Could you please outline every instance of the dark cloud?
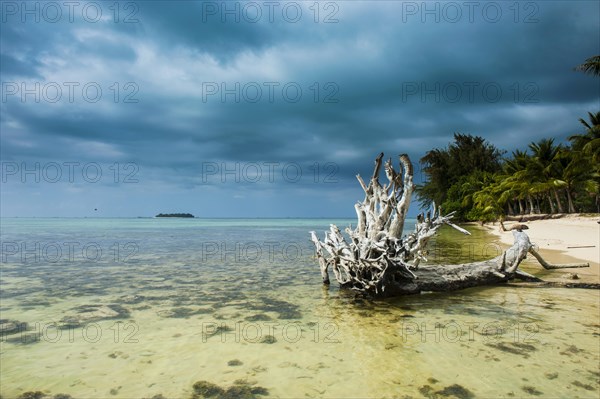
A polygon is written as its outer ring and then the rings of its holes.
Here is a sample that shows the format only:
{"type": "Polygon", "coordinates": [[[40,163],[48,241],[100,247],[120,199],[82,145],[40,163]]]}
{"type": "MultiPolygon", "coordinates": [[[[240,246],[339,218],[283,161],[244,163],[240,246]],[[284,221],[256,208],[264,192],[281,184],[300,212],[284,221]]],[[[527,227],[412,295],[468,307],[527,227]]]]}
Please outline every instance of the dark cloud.
{"type": "Polygon", "coordinates": [[[407,151],[415,162],[430,148],[445,146],[457,131],[481,136],[509,151],[543,137],[555,137],[560,141],[579,130],[578,118],[600,108],[598,79],[573,71],[574,66],[600,51],[600,4],[591,1],[479,2],[471,15],[462,2],[427,2],[428,14],[423,2],[319,2],[275,2],[272,10],[263,2],[195,2],[129,1],[118,3],[119,16],[114,15],[114,3],[102,3],[102,19],[91,23],[80,13],[87,3],[82,1],[71,23],[65,11],[58,23],[22,21],[19,15],[2,14],[0,63],[3,86],[0,154],[4,162],[30,163],[60,161],[98,162],[103,165],[136,163],[141,182],[125,187],[105,185],[32,185],[9,180],[2,188],[2,215],[83,215],[80,207],[42,200],[45,194],[64,203],[96,199],[108,203],[115,193],[129,200],[104,207],[110,215],[151,214],[175,203],[181,211],[220,216],[352,216],[352,203],[362,197],[354,175],[370,175],[373,158],[382,150],[392,157],[407,151]],[[206,180],[203,171],[207,163],[230,168],[261,164],[264,177],[257,183],[243,175],[239,182],[218,173],[206,180]],[[33,87],[37,83],[42,86],[39,103],[33,95],[9,94],[17,87],[33,87]],[[103,94],[93,103],[80,90],[88,83],[101,88],[103,94]],[[280,173],[283,167],[301,167],[302,177],[298,182],[280,173]],[[63,87],[62,99],[48,102],[53,90],[49,83],[63,87]],[[265,181],[271,161],[279,168],[272,182],[265,181]],[[64,82],[78,83],[71,102],[64,82]],[[296,6],[301,6],[301,17],[294,22],[296,6]],[[323,183],[328,174],[335,182],[323,183]],[[459,7],[461,16],[452,13],[459,7]]]}

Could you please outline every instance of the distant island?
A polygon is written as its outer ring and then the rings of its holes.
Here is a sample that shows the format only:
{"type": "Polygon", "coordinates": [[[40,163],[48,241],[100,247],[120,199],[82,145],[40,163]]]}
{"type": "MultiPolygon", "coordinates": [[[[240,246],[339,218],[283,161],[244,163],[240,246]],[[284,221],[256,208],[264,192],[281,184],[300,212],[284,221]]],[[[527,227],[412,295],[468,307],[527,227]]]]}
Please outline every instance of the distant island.
{"type": "Polygon", "coordinates": [[[159,217],[183,218],[194,218],[195,216],[189,213],[175,213],[167,214],[159,213],[159,214],[154,217],[160,218],[159,217]]]}

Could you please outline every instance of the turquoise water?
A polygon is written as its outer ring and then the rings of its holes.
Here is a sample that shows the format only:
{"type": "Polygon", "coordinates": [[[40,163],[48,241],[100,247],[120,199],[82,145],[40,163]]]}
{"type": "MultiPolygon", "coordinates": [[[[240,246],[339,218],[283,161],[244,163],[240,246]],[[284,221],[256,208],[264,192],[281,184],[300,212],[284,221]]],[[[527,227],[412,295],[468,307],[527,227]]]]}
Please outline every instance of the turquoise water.
{"type": "MultiPolygon", "coordinates": [[[[196,381],[214,384],[230,394],[245,392],[260,397],[363,397],[367,398],[394,397],[535,397],[594,398],[599,395],[600,328],[598,291],[501,287],[478,288],[449,294],[421,295],[377,302],[366,301],[333,286],[323,287],[307,231],[316,230],[320,238],[331,222],[343,228],[355,220],[293,219],[41,219],[1,219],[0,317],[3,321],[0,345],[1,397],[10,399],[28,391],[42,391],[50,395],[67,394],[77,398],[148,398],[160,394],[168,398],[192,397],[196,381]]],[[[433,244],[429,257],[431,262],[464,262],[494,256],[501,248],[490,244],[486,233],[469,226],[474,235],[467,237],[447,228],[433,244]]],[[[540,271],[528,265],[529,272],[540,271]]]]}

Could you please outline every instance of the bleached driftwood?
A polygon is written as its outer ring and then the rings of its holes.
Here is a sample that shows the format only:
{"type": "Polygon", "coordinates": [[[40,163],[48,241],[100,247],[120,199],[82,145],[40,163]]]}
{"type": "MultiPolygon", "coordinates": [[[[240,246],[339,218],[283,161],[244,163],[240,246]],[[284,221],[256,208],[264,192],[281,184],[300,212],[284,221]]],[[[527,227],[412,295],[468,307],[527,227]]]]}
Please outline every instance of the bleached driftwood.
{"type": "Polygon", "coordinates": [[[355,229],[347,228],[345,237],[336,225],[331,225],[323,241],[319,240],[315,232],[310,232],[315,248],[324,284],[330,284],[328,271],[330,267],[340,285],[373,296],[382,297],[411,294],[427,291],[447,291],[502,282],[517,278],[528,281],[542,281],[534,276],[517,269],[529,252],[533,254],[546,269],[566,267],[587,267],[587,264],[575,265],[551,265],[543,260],[521,228],[513,230],[515,244],[499,256],[490,260],[458,265],[420,265],[426,258],[428,241],[432,238],[443,224],[448,225],[465,234],[470,232],[450,222],[452,214],[442,216],[441,209],[434,207],[425,215],[419,215],[413,232],[402,237],[404,224],[414,188],[413,179],[413,167],[407,154],[399,155],[399,171],[394,169],[391,159],[386,161],[384,167],[387,182],[383,185],[378,181],[383,157],[383,152],[376,158],[374,171],[368,186],[358,174],[358,180],[365,193],[365,199],[355,205],[358,221],[355,229]]]}

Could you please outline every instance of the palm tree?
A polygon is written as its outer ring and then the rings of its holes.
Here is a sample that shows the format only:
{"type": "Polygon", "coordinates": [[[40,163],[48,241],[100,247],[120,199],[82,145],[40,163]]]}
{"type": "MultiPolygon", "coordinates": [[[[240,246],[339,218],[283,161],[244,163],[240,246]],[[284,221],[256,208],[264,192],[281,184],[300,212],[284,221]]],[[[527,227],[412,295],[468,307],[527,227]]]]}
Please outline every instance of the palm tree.
{"type": "Polygon", "coordinates": [[[592,113],[588,111],[589,122],[580,117],[579,121],[584,127],[586,131],[582,134],[573,135],[568,138],[572,145],[573,152],[577,162],[585,165],[591,171],[591,175],[584,185],[586,191],[595,196],[598,210],[600,211],[600,193],[598,188],[600,185],[600,112],[592,113]]]}
{"type": "Polygon", "coordinates": [[[495,191],[499,195],[497,200],[499,204],[505,204],[508,209],[508,214],[512,215],[516,214],[512,203],[516,201],[519,208],[519,214],[523,214],[524,212],[521,201],[517,199],[519,194],[519,190],[517,185],[513,185],[506,175],[496,174],[495,191]]]}
{"type": "Polygon", "coordinates": [[[576,67],[575,70],[584,72],[585,73],[589,73],[596,76],[600,76],[600,55],[596,55],[586,59],[584,63],[576,67]]]}
{"type": "Polygon", "coordinates": [[[536,179],[535,170],[531,167],[532,161],[531,156],[524,151],[517,150],[512,153],[512,158],[506,160],[504,167],[506,177],[504,187],[514,193],[519,203],[520,213],[535,213],[535,208],[532,197],[531,184],[536,179]],[[527,207],[523,207],[521,201],[526,200],[527,207]]]}
{"type": "Polygon", "coordinates": [[[473,207],[474,199],[474,195],[479,191],[493,183],[495,175],[491,173],[478,170],[475,170],[474,172],[466,176],[460,180],[460,195],[462,199],[462,206],[469,209],[473,207]]]}
{"type": "Polygon", "coordinates": [[[565,186],[560,182],[560,169],[557,156],[562,149],[562,145],[554,146],[554,139],[542,139],[536,143],[533,142],[529,144],[529,148],[532,152],[533,156],[527,166],[529,176],[533,178],[531,192],[546,197],[550,206],[550,212],[555,213],[554,203],[550,194],[553,192],[559,212],[563,214],[563,209],[557,189],[565,186]]]}
{"type": "Polygon", "coordinates": [[[504,204],[499,201],[502,199],[498,183],[494,182],[483,187],[472,195],[473,203],[472,214],[482,221],[488,221],[497,220],[504,212],[504,204]]]}
{"type": "Polygon", "coordinates": [[[561,169],[561,173],[560,184],[564,185],[567,196],[569,212],[574,213],[576,212],[572,195],[578,192],[585,191],[598,196],[600,184],[598,179],[599,175],[593,169],[589,157],[584,157],[581,152],[572,150],[571,148],[564,148],[557,156],[561,169]]]}
{"type": "Polygon", "coordinates": [[[595,113],[588,112],[589,122],[580,117],[579,122],[585,127],[586,131],[584,134],[571,135],[568,139],[573,144],[573,148],[577,151],[582,151],[583,153],[592,157],[592,161],[596,163],[597,167],[600,162],[600,111],[595,113]]]}
{"type": "Polygon", "coordinates": [[[582,118],[579,118],[580,123],[585,126],[588,130],[598,129],[599,126],[600,128],[600,111],[595,114],[590,113],[592,112],[588,112],[589,119],[592,124],[591,125],[586,121],[582,118]]]}

